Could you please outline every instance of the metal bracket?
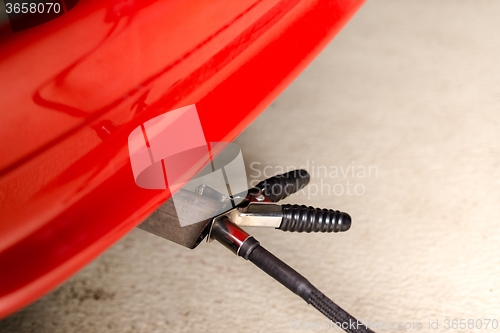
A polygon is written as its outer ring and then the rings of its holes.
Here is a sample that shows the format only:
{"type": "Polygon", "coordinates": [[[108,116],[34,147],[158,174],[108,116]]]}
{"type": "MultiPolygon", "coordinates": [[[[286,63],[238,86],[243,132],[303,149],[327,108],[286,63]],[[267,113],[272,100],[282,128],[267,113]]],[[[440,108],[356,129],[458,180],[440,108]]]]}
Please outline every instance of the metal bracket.
{"type": "Polygon", "coordinates": [[[261,227],[266,227],[279,228],[283,218],[283,214],[281,206],[270,202],[250,202],[246,207],[237,207],[214,218],[211,224],[210,230],[207,239],[208,242],[212,241],[211,234],[213,224],[219,220],[226,217],[238,226],[261,227]]]}
{"type": "Polygon", "coordinates": [[[251,203],[248,206],[240,208],[236,208],[224,214],[226,216],[234,223],[240,226],[259,227],[270,227],[277,228],[280,226],[283,216],[283,214],[281,206],[273,203],[251,203]]]}

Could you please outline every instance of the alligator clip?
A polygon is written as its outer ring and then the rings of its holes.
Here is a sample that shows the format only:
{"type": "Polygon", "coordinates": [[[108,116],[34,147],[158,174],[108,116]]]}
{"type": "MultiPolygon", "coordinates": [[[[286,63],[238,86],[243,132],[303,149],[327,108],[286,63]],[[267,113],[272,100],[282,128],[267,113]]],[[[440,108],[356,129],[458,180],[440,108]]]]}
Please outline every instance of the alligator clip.
{"type": "MultiPolygon", "coordinates": [[[[374,333],[322,293],[303,276],[264,248],[257,240],[240,227],[245,226],[263,226],[272,227],[286,231],[309,232],[333,232],[346,231],[350,228],[351,220],[350,215],[338,211],[295,205],[279,205],[275,203],[300,190],[309,183],[310,175],[304,170],[296,170],[265,180],[246,193],[231,197],[231,204],[241,201],[237,206],[214,218],[211,223],[208,240],[216,240],[237,255],[254,264],[294,293],[299,296],[349,333],[374,333]]],[[[216,192],[208,188],[200,188],[198,193],[207,195],[220,201],[224,201],[216,192]]]]}
{"type": "MultiPolygon", "coordinates": [[[[241,227],[269,227],[292,232],[341,232],[349,230],[351,223],[351,217],[346,213],[336,210],[315,208],[310,206],[285,204],[280,205],[276,203],[304,188],[310,182],[310,174],[305,170],[295,170],[266,179],[255,186],[242,198],[242,194],[235,195],[230,199],[240,202],[237,206],[213,218],[213,224],[225,217],[235,224],[241,227]]],[[[219,201],[220,194],[208,187],[197,188],[197,193],[211,197],[219,201]]],[[[212,240],[209,234],[208,241],[212,240]]]]}

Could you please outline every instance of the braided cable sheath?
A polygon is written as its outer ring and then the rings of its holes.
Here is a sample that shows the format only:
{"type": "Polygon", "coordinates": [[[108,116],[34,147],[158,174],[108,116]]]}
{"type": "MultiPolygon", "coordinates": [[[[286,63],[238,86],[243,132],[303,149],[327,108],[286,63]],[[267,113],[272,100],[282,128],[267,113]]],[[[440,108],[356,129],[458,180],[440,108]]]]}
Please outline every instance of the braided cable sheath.
{"type": "Polygon", "coordinates": [[[315,287],[310,296],[309,303],[328,318],[333,321],[336,325],[344,330],[349,333],[373,333],[373,331],[364,325],[359,321],[337,305],[326,296],[317,289],[315,287]]]}
{"type": "Polygon", "coordinates": [[[250,261],[276,280],[317,309],[329,319],[333,321],[336,326],[341,328],[350,333],[374,333],[369,329],[356,319],[334,303],[309,282],[306,278],[261,246],[259,242],[250,236],[241,246],[239,250],[238,255],[250,261]]]}

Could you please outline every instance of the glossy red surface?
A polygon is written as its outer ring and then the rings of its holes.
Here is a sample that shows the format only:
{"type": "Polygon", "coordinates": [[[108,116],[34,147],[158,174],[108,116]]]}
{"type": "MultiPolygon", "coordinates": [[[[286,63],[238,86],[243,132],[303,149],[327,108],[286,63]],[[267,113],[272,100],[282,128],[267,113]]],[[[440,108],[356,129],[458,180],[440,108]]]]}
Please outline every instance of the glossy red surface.
{"type": "Polygon", "coordinates": [[[170,196],[169,190],[147,190],[136,186],[129,161],[127,138],[131,131],[145,121],[173,109],[196,103],[206,140],[230,142],[269,105],[326,45],[362,4],[362,0],[336,1],[282,1],[278,0],[212,1],[133,1],[101,0],[97,1],[81,1],[69,12],[40,26],[14,33],[5,20],[0,30],[0,110],[0,268],[0,317],[11,313],[52,289],[94,258],[141,222],[170,196]]]}

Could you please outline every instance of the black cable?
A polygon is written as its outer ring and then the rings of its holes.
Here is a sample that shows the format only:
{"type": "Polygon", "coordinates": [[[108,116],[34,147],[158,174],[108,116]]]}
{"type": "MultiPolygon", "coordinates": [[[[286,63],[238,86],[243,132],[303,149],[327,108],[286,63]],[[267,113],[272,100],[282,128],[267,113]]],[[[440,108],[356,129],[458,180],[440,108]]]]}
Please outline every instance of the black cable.
{"type": "Polygon", "coordinates": [[[333,322],[338,327],[343,329],[349,333],[374,333],[368,328],[334,303],[309,282],[306,278],[261,246],[258,241],[224,216],[214,221],[210,234],[211,238],[216,240],[237,255],[245,259],[250,261],[269,275],[317,309],[333,322]]]}
{"type": "Polygon", "coordinates": [[[248,237],[239,248],[238,255],[250,261],[269,275],[317,309],[329,319],[337,326],[349,333],[374,333],[368,328],[332,301],[311,284],[307,279],[264,248],[252,237],[248,237]]]}
{"type": "Polygon", "coordinates": [[[326,296],[322,293],[316,288],[311,294],[309,303],[331,320],[347,332],[352,333],[373,332],[359,321],[337,305],[326,296]]]}

